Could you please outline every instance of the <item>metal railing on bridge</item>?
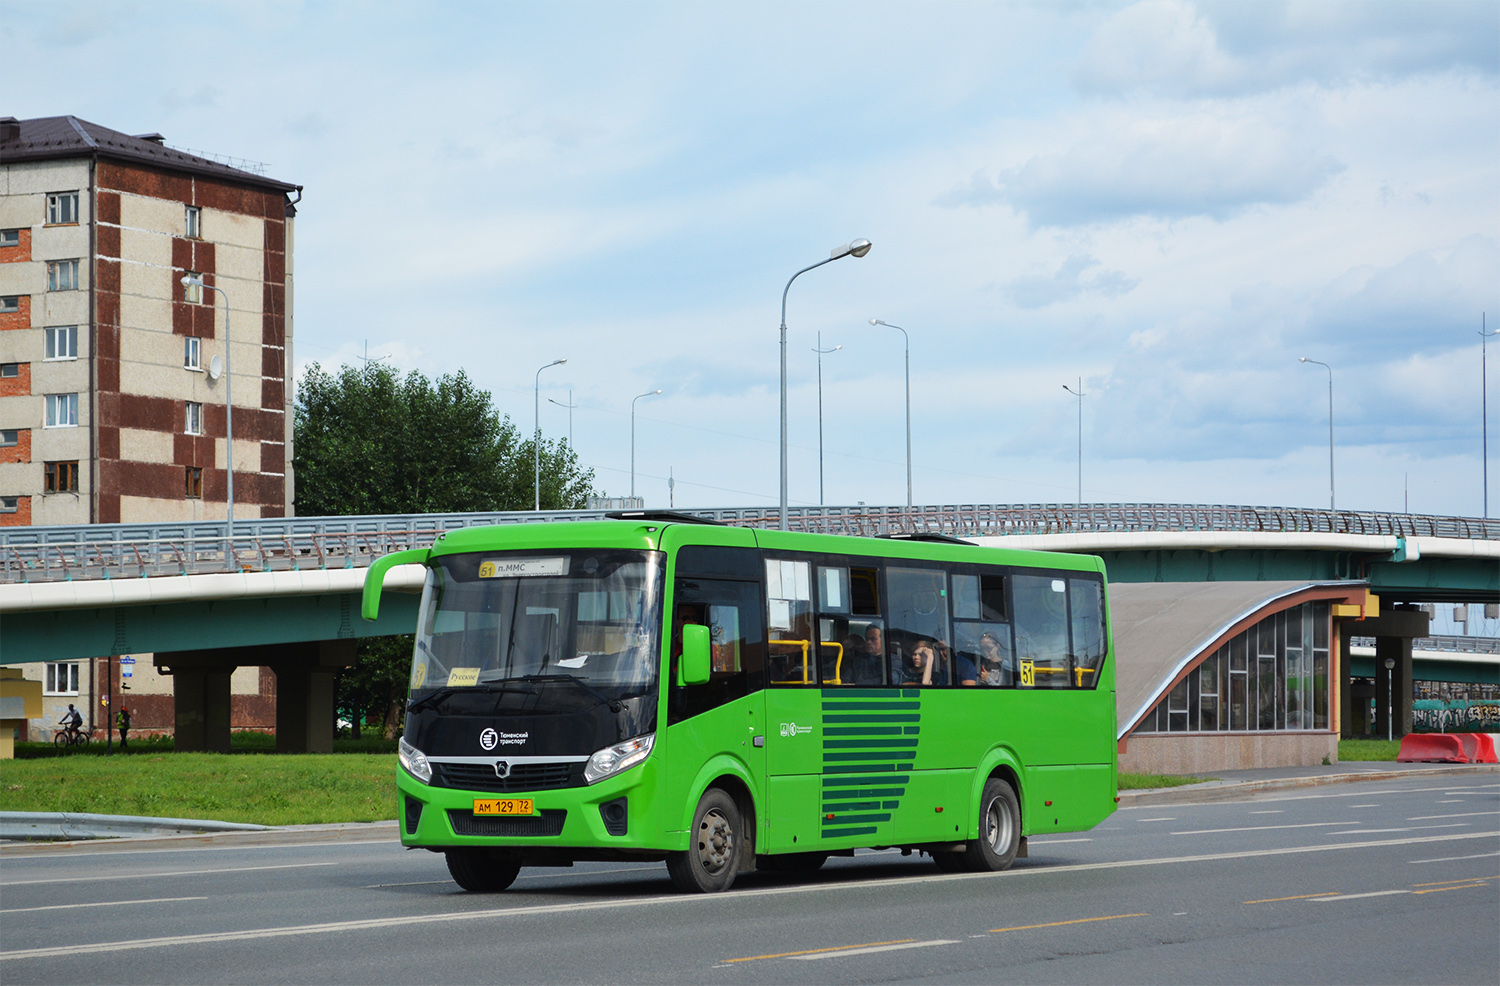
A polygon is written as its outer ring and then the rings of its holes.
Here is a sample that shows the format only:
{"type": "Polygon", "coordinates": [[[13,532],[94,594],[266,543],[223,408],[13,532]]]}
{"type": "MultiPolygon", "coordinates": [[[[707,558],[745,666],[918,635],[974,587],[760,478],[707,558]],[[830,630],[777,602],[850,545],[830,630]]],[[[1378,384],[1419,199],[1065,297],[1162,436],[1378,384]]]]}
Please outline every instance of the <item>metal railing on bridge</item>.
{"type": "MultiPolygon", "coordinates": [[[[281,518],[237,521],[232,541],[224,520],[177,524],[104,524],[61,527],[0,527],[0,583],[165,576],[236,571],[274,571],[362,567],[387,552],[430,545],[439,533],[475,526],[529,522],[567,522],[602,519],[602,511],[509,512],[281,518]]],[[[1327,533],[1500,540],[1500,519],[1269,507],[1176,504],[984,505],[800,507],[789,510],[790,530],[861,536],[926,533],[963,537],[1089,532],[1206,531],[1327,533]]],[[[774,527],[780,522],[777,508],[750,507],[685,510],[681,512],[735,526],[774,527]]]]}

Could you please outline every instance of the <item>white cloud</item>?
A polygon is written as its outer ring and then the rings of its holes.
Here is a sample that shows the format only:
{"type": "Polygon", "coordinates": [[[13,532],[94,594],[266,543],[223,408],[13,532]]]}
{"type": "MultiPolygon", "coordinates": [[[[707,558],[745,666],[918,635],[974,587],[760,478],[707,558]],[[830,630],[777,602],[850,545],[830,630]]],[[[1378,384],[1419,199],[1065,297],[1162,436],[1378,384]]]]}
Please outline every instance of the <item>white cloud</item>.
{"type": "Polygon", "coordinates": [[[1120,271],[1103,269],[1099,260],[1087,254],[1070,255],[1055,271],[1029,273],[1010,282],[1003,288],[1006,294],[1019,308],[1035,308],[1070,300],[1085,294],[1092,294],[1111,299],[1129,292],[1140,282],[1120,271]]]}

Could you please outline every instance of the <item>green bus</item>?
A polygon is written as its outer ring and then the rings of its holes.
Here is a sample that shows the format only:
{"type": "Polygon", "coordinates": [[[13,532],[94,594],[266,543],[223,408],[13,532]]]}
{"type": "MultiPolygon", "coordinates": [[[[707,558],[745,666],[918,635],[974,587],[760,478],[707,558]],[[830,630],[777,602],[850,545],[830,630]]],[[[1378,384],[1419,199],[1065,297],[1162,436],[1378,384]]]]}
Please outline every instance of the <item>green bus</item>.
{"type": "Polygon", "coordinates": [[[989,548],[938,537],[874,538],[793,533],[720,525],[673,513],[638,511],[604,520],[472,528],[440,534],[431,548],[386,554],[371,566],[364,586],[363,617],[376,618],[384,576],[395,564],[425,564],[404,735],[399,744],[399,823],[403,845],[444,853],[453,879],[467,891],[503,891],[524,866],[567,866],[586,860],[662,860],[683,892],[719,892],[750,870],[809,870],[863,847],[927,853],[942,870],[1000,871],[1025,854],[1029,835],[1089,829],[1116,809],[1115,691],[1103,563],[1096,557],[989,548]]]}

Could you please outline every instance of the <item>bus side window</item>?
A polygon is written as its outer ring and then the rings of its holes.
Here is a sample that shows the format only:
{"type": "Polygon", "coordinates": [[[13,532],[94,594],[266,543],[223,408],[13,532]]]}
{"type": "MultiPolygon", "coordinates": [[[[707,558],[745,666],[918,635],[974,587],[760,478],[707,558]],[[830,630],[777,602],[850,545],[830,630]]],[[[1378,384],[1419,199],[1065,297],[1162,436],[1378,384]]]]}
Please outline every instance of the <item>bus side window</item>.
{"type": "Polygon", "coordinates": [[[767,558],[765,562],[767,607],[768,655],[771,684],[776,685],[817,685],[819,658],[815,651],[816,638],[812,605],[811,564],[807,561],[767,558]]]}
{"type": "Polygon", "coordinates": [[[947,574],[942,570],[888,566],[886,572],[888,594],[890,667],[892,684],[900,685],[946,685],[952,682],[947,574]],[[933,644],[935,665],[930,673],[918,664],[924,641],[933,644]]]}
{"type": "Polygon", "coordinates": [[[1066,580],[1048,575],[1017,575],[1012,577],[1018,687],[1027,688],[1073,688],[1073,671],[1069,645],[1066,580]]]}
{"type": "Polygon", "coordinates": [[[1069,602],[1075,687],[1094,688],[1104,655],[1102,583],[1098,579],[1074,577],[1069,579],[1069,602]]]}

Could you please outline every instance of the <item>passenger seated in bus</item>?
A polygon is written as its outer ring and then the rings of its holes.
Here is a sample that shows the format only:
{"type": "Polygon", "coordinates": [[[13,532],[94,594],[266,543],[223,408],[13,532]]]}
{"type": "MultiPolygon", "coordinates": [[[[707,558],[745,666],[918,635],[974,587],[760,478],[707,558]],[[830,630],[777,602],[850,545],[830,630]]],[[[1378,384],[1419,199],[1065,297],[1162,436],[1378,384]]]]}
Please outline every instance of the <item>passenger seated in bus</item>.
{"type": "Polygon", "coordinates": [[[980,639],[980,656],[979,679],[982,684],[995,687],[1011,685],[1013,669],[1002,648],[998,637],[994,633],[984,632],[980,639]]]}
{"type": "Polygon", "coordinates": [[[946,668],[940,664],[936,641],[929,638],[919,638],[911,647],[908,655],[896,659],[893,663],[893,682],[902,685],[945,685],[947,681],[946,668]]]}
{"type": "Polygon", "coordinates": [[[950,666],[954,667],[954,675],[961,687],[973,687],[977,685],[978,675],[974,662],[962,653],[957,653],[950,659],[948,645],[940,640],[937,645],[940,662],[940,666],[945,668],[950,666]]]}
{"type": "Polygon", "coordinates": [[[885,649],[883,629],[873,624],[866,628],[863,638],[852,634],[846,647],[855,648],[846,652],[843,680],[847,683],[867,686],[884,684],[885,649]]]}

